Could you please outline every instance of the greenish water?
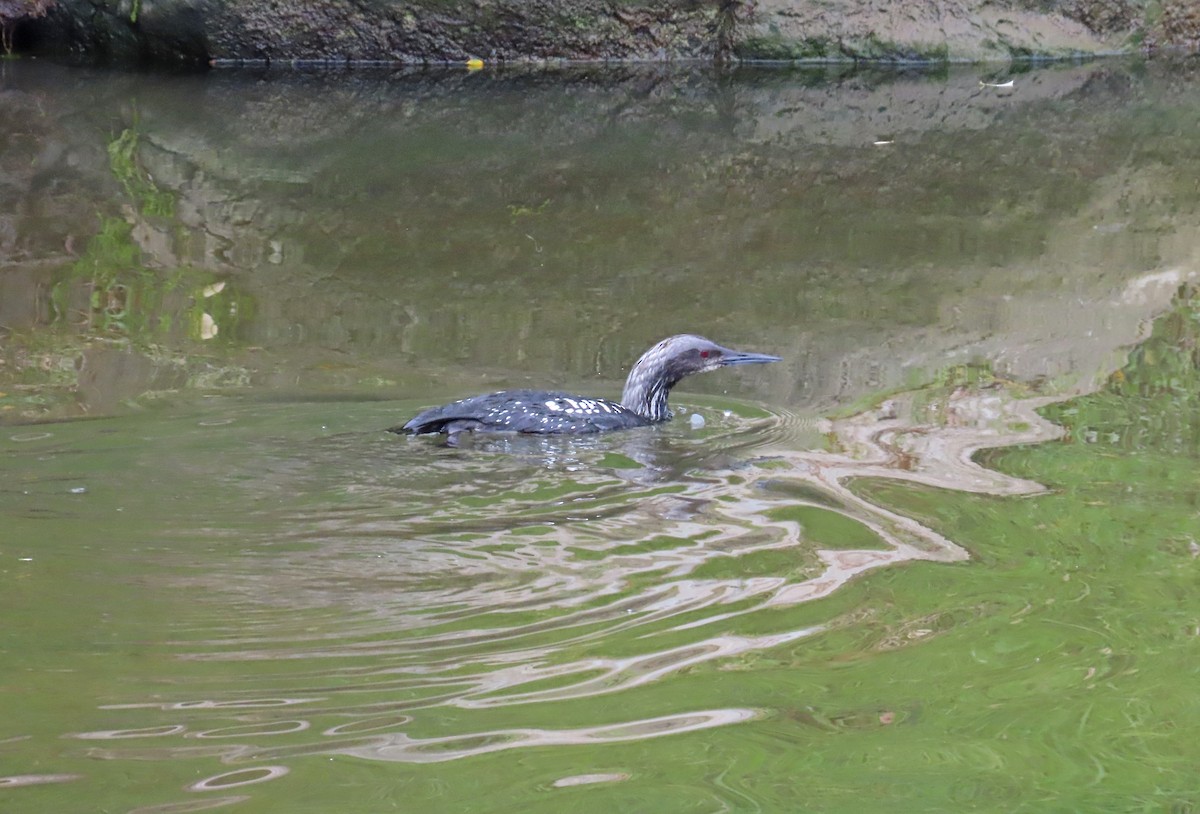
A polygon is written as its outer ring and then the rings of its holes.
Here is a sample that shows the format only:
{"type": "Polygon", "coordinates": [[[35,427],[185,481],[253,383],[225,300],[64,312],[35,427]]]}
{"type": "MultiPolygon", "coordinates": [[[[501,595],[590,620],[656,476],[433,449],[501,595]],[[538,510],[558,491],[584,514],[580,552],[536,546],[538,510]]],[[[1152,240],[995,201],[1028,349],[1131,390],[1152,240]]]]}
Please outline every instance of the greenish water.
{"type": "Polygon", "coordinates": [[[1100,63],[1019,73],[1012,93],[981,87],[979,75],[628,70],[551,73],[135,76],[21,64],[0,67],[0,138],[0,811],[370,811],[1193,811],[1199,809],[1200,457],[1200,237],[1200,76],[1195,65],[1100,63]],[[639,351],[679,329],[786,358],[783,363],[689,379],[672,398],[677,410],[706,419],[593,438],[477,438],[456,449],[379,431],[440,400],[504,386],[546,386],[614,396],[639,351]]]}

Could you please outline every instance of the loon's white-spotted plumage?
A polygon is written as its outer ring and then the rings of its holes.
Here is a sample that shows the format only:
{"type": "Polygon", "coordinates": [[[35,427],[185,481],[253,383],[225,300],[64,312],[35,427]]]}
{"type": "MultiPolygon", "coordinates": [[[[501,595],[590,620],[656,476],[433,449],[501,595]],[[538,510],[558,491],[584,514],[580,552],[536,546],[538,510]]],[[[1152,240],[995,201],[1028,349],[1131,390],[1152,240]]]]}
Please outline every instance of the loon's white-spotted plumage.
{"type": "Polygon", "coordinates": [[[390,428],[394,433],[446,433],[453,435],[467,431],[535,433],[540,434],[584,434],[643,426],[671,419],[667,401],[671,388],[686,376],[731,365],[780,361],[779,357],[731,350],[695,335],[677,335],[661,341],[641,356],[630,371],[620,402],[559,392],[524,390],[503,391],[464,399],[422,412],[401,427],[390,428]]]}

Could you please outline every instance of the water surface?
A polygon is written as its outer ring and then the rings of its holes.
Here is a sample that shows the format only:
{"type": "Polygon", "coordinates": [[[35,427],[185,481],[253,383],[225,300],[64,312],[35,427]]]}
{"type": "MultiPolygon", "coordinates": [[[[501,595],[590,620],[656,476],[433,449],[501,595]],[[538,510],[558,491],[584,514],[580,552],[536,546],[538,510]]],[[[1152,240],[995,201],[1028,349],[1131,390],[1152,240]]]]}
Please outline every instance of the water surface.
{"type": "Polygon", "coordinates": [[[1200,85],[1194,64],[1095,63],[1018,72],[1012,91],[980,85],[995,74],[629,69],[554,72],[126,75],[25,63],[2,67],[0,137],[0,518],[0,807],[6,811],[417,810],[425,811],[1194,810],[1196,749],[1197,382],[1200,85]],[[631,361],[658,338],[684,330],[786,361],[694,378],[672,397],[682,419],[661,427],[591,438],[477,438],[457,448],[380,432],[426,405],[496,387],[541,386],[615,396],[631,361]]]}

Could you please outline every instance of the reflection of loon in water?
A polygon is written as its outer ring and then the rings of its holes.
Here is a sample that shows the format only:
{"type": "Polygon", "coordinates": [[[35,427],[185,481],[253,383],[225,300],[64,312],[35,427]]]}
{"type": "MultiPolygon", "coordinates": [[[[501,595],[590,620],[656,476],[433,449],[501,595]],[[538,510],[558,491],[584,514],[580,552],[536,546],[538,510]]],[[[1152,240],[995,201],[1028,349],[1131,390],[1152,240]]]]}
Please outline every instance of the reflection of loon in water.
{"type": "Polygon", "coordinates": [[[398,433],[447,433],[453,436],[461,432],[514,432],[544,434],[583,434],[645,426],[669,420],[672,415],[667,405],[670,389],[686,376],[732,365],[780,361],[780,357],[732,350],[695,335],[676,335],[663,340],[642,355],[629,374],[620,403],[559,392],[531,390],[510,390],[465,399],[422,412],[402,426],[389,430],[398,433]]]}

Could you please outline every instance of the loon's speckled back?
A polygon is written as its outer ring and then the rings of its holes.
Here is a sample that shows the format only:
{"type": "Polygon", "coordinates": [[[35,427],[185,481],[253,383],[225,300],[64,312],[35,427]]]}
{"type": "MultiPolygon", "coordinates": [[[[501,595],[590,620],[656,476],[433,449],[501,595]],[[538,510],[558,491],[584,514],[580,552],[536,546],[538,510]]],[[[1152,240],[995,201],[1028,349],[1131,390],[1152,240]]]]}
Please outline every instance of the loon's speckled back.
{"type": "Polygon", "coordinates": [[[435,432],[455,433],[465,431],[508,432],[547,434],[575,433],[584,434],[623,428],[648,425],[651,421],[628,410],[620,404],[603,399],[587,398],[556,391],[513,390],[472,397],[424,411],[405,424],[400,431],[416,434],[435,432]]]}
{"type": "Polygon", "coordinates": [[[646,352],[631,369],[620,403],[554,391],[513,390],[472,397],[421,412],[401,427],[390,428],[392,432],[414,434],[476,432],[512,432],[546,434],[583,434],[645,426],[671,419],[667,399],[671,388],[686,376],[731,365],[780,361],[780,357],[732,350],[695,335],[677,335],[663,340],[646,352]]]}

